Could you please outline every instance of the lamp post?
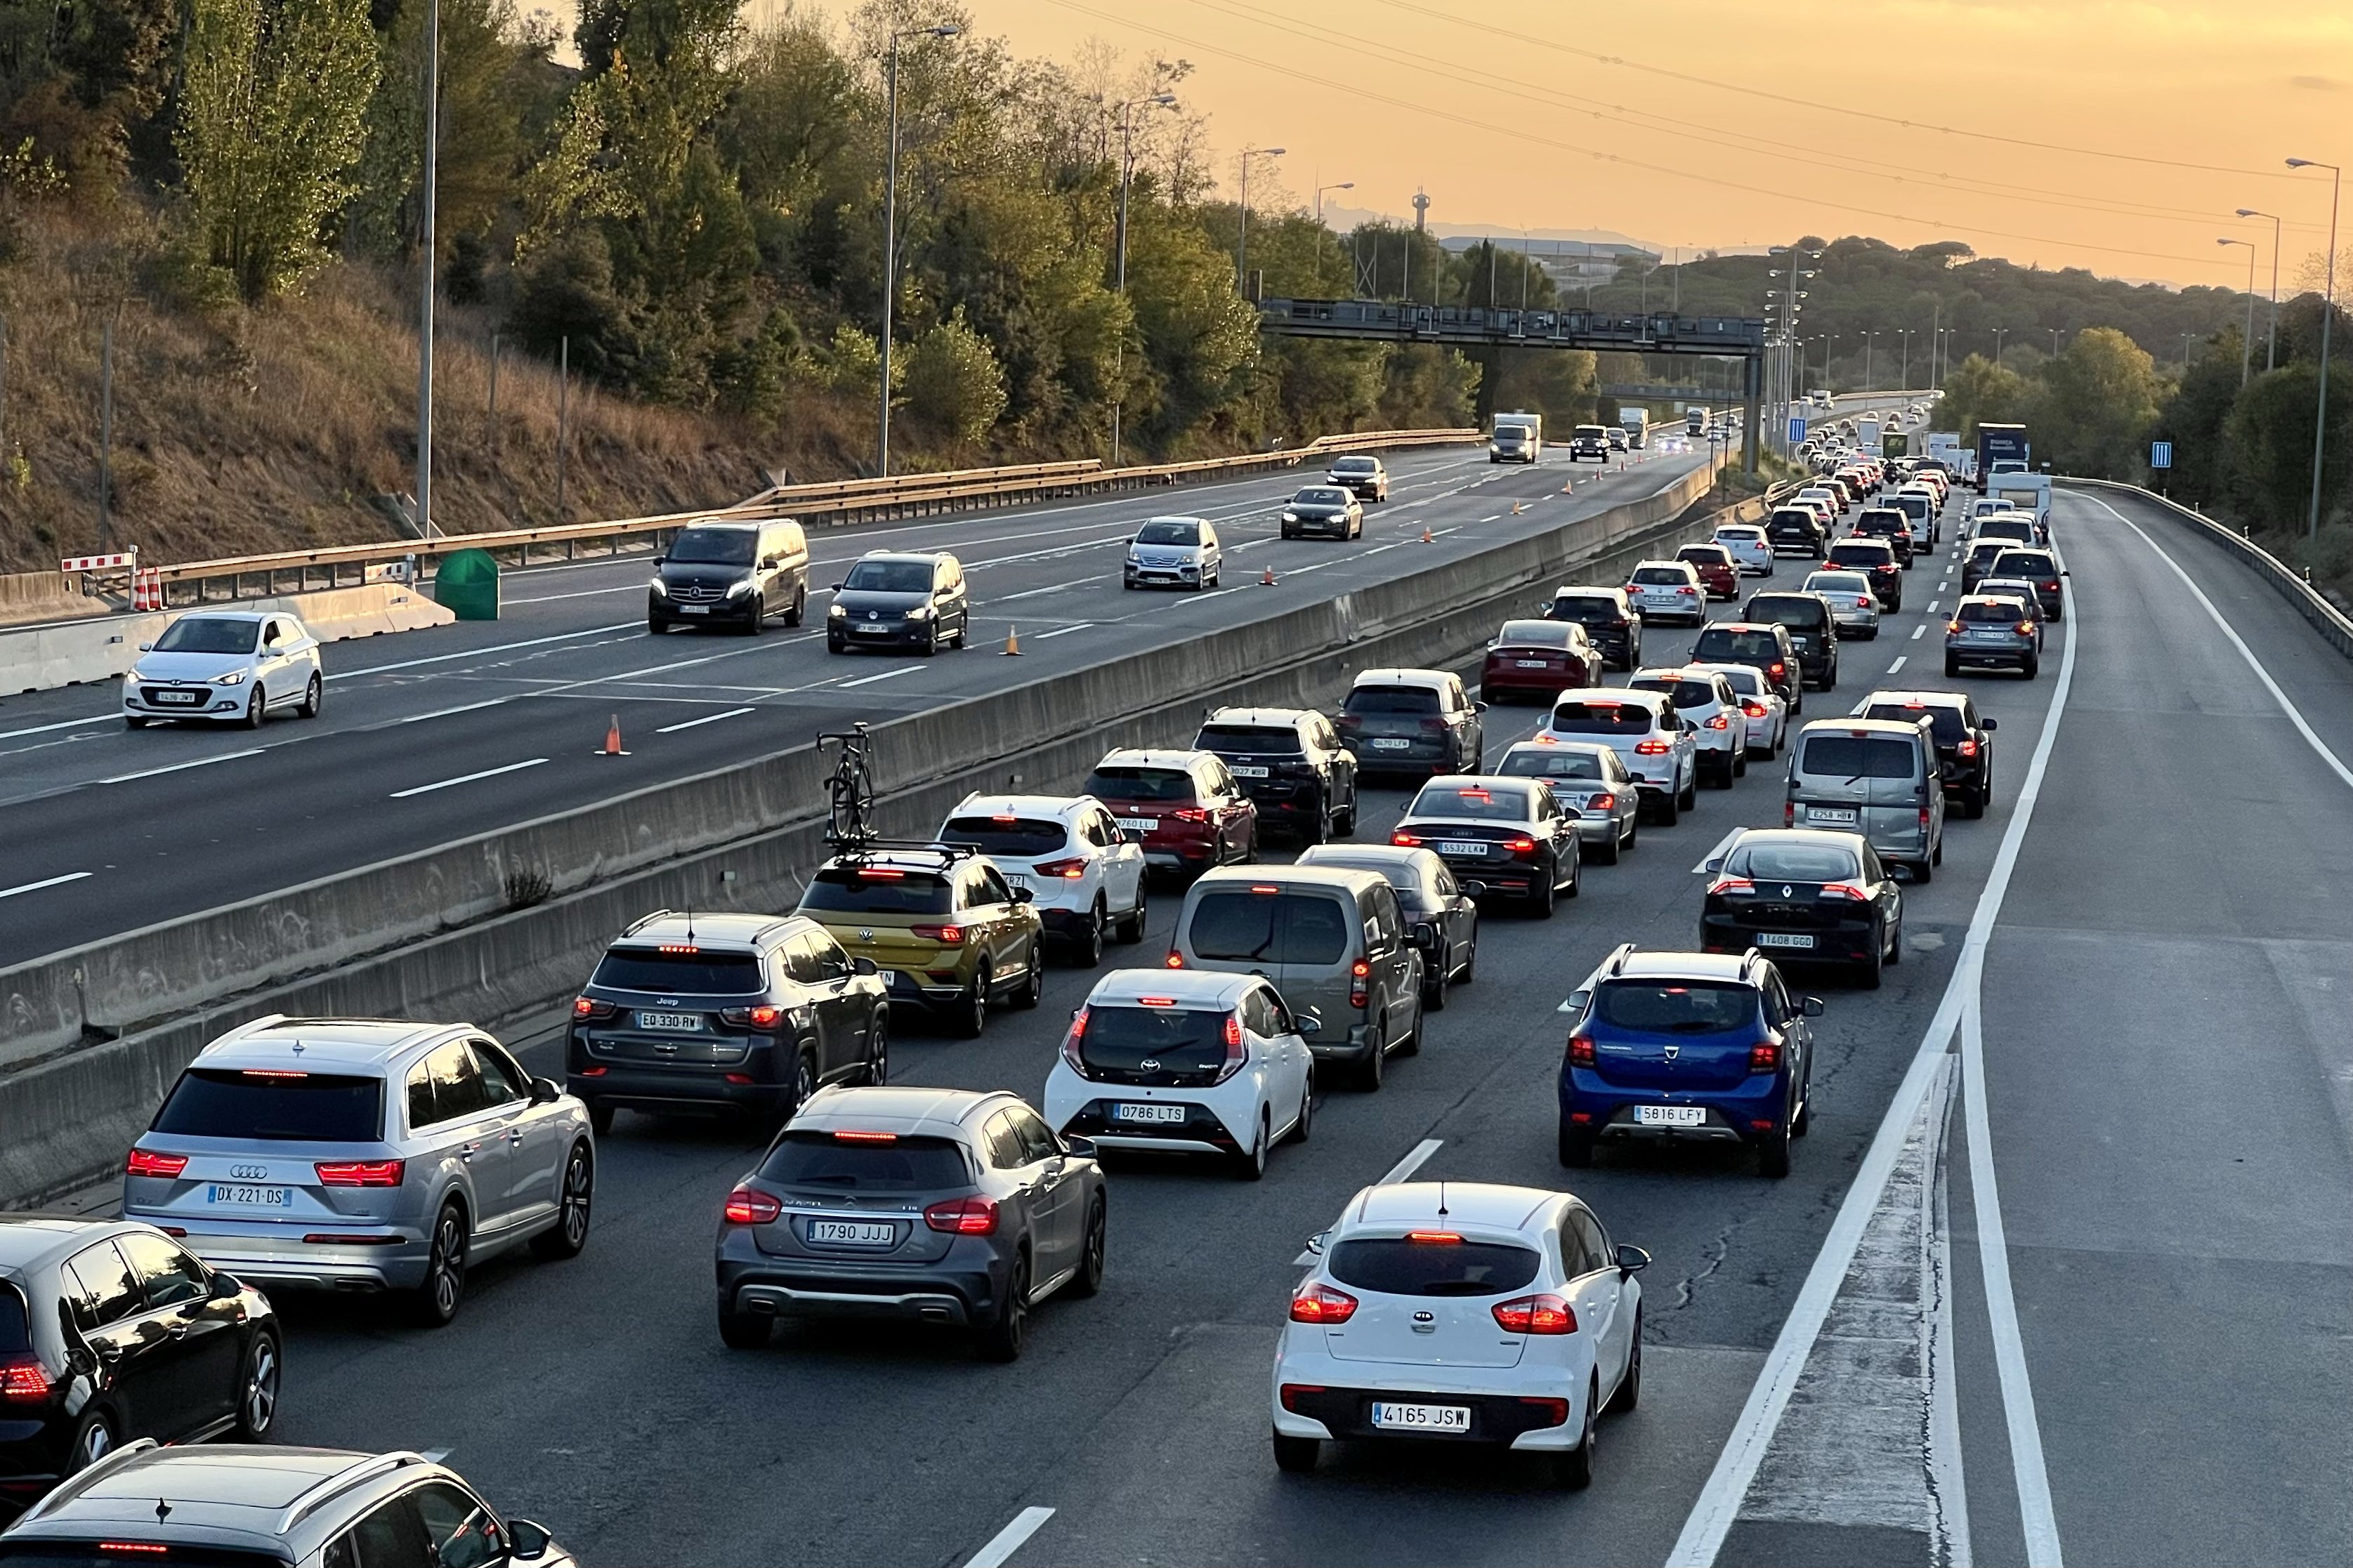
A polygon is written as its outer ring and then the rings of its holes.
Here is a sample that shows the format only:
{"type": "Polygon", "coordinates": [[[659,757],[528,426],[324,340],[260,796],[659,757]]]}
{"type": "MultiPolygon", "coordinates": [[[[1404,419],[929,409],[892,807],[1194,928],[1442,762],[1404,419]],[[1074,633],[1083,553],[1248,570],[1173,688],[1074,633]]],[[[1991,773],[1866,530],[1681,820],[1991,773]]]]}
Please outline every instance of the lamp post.
{"type": "Polygon", "coordinates": [[[2003,339],[2010,329],[2003,327],[1995,327],[1990,329],[1996,339],[1997,351],[1994,362],[1998,367],[2002,363],[2003,353],[2003,339]]]}
{"type": "Polygon", "coordinates": [[[1862,390],[1867,393],[1875,390],[1873,375],[1874,340],[1877,336],[1885,334],[1876,330],[1870,330],[1862,333],[1865,343],[1866,362],[1862,390]]]}
{"type": "MultiPolygon", "coordinates": [[[[1115,290],[1124,298],[1130,190],[1133,172],[1132,110],[1145,106],[1172,107],[1176,101],[1175,94],[1164,91],[1116,105],[1121,120],[1122,142],[1122,163],[1115,226],[1115,290]]],[[[1124,401],[1124,333],[1115,350],[1115,361],[1112,435],[1112,462],[1115,468],[1120,462],[1124,401]]]]}
{"type": "Polygon", "coordinates": [[[877,471],[881,478],[890,475],[891,370],[893,308],[895,301],[895,201],[900,142],[897,80],[901,41],[910,37],[952,38],[962,30],[958,24],[942,24],[894,32],[890,36],[887,70],[888,136],[879,399],[877,471]]]}
{"type": "Polygon", "coordinates": [[[2311,492],[2307,525],[2307,538],[2316,538],[2320,507],[2333,307],[2334,263],[2336,258],[2338,200],[2341,190],[2341,166],[2293,157],[2285,161],[2290,168],[2317,167],[2329,169],[2332,174],[2332,196],[2327,258],[2325,277],[2323,322],[2311,492]]]}
{"type": "Polygon", "coordinates": [[[2274,225],[2274,242],[2271,251],[2273,259],[2267,339],[2266,372],[2276,368],[2276,342],[2279,248],[2281,220],[2277,216],[2253,209],[2234,209],[2240,217],[2269,217],[2274,225]]]}
{"type": "Polygon", "coordinates": [[[2226,237],[2216,239],[2218,246],[2245,246],[2249,250],[2246,319],[2242,331],[2242,387],[2245,386],[2250,375],[2252,360],[2252,326],[2255,268],[2258,247],[2253,242],[2226,237]]]}
{"type": "Polygon", "coordinates": [[[2060,342],[2063,331],[2060,329],[2047,329],[2052,339],[2051,356],[2055,359],[2060,354],[2060,342]]]}
{"type": "Polygon", "coordinates": [[[438,180],[438,0],[432,0],[427,7],[424,42],[424,138],[420,226],[421,282],[419,306],[420,349],[417,401],[417,444],[416,475],[417,517],[420,537],[429,540],[436,531],[431,520],[434,307],[437,255],[436,197],[438,180]]]}
{"type": "Polygon", "coordinates": [[[1322,197],[1326,191],[1353,190],[1355,182],[1343,182],[1330,184],[1318,185],[1314,194],[1314,208],[1315,219],[1320,227],[1323,222],[1323,209],[1322,197]]]}
{"type": "Polygon", "coordinates": [[[1908,363],[1910,336],[1914,334],[1914,329],[1898,329],[1897,332],[1900,340],[1901,359],[1899,374],[1899,381],[1905,389],[1909,390],[1908,363]]]}
{"type": "Polygon", "coordinates": [[[1247,295],[1248,288],[1247,258],[1248,175],[1251,159],[1258,156],[1271,158],[1283,156],[1287,148],[1246,148],[1241,151],[1240,177],[1240,192],[1237,262],[1238,269],[1238,289],[1247,295]]]}

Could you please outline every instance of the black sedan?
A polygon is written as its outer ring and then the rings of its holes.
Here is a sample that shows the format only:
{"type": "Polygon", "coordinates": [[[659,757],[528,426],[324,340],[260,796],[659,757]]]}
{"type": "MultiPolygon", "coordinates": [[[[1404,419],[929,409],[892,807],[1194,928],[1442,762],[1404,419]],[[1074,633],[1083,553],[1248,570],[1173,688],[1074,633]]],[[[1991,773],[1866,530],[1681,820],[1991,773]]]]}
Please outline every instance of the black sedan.
{"type": "Polygon", "coordinates": [[[1432,779],[1417,795],[1390,836],[1393,846],[1434,849],[1470,896],[1514,898],[1533,916],[1550,918],[1557,896],[1576,897],[1579,890],[1579,827],[1576,812],[1564,813],[1542,782],[1515,778],[1461,775],[1432,779]]]}
{"type": "Polygon", "coordinates": [[[1844,832],[1786,828],[1745,830],[1706,868],[1714,875],[1704,898],[1700,939],[1704,952],[1737,953],[1755,947],[1782,964],[1825,963],[1851,965],[1869,989],[1880,985],[1882,967],[1901,959],[1902,898],[1891,873],[1862,836],[1844,832]]]}
{"type": "Polygon", "coordinates": [[[1361,538],[1365,514],[1361,501],[1353,490],[1331,484],[1304,486],[1283,507],[1281,521],[1281,536],[1287,540],[1317,535],[1346,540],[1361,538]]]}

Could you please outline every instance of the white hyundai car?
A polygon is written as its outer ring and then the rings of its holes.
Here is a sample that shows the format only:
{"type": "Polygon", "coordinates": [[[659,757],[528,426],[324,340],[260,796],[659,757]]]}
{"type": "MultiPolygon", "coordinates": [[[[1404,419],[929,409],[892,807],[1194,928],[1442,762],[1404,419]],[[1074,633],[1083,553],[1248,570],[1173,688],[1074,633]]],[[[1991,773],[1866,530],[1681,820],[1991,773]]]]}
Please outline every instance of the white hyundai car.
{"type": "Polygon", "coordinates": [[[1746,726],[1745,745],[1751,760],[1770,760],[1778,755],[1785,739],[1788,714],[1788,702],[1756,667],[1743,664],[1701,663],[1690,667],[1724,676],[1738,699],[1746,726]]]}
{"type": "Polygon", "coordinates": [[[1540,1455],[1556,1484],[1579,1489],[1590,1483],[1598,1415],[1633,1409],[1641,1395],[1642,1294],[1637,1276],[1651,1259],[1639,1247],[1615,1246],[1588,1205],[1571,1194],[1494,1184],[1419,1182],[1366,1187],[1354,1196],[1335,1226],[1308,1242],[1315,1262],[1293,1294],[1271,1374],[1272,1443],[1277,1465],[1285,1471],[1312,1471],[1326,1440],[1431,1440],[1540,1455]]]}
{"type": "Polygon", "coordinates": [[[1763,527],[1752,524],[1727,524],[1717,527],[1713,536],[1714,542],[1724,545],[1731,553],[1741,575],[1772,576],[1774,570],[1774,555],[1763,527]]]}
{"type": "Polygon", "coordinates": [[[1271,1146],[1287,1138],[1307,1139],[1313,1118],[1313,1058],[1305,1037],[1321,1031],[1319,1019],[1290,1012],[1267,977],[1202,970],[1122,969],[1103,976],[1075,1015],[1045,1086],[1045,1117],[1059,1133],[1091,1137],[1098,1147],[1221,1155],[1248,1181],[1263,1176],[1271,1146]]]}
{"type": "Polygon", "coordinates": [[[1124,836],[1108,808],[1092,795],[1060,796],[969,795],[950,813],[935,838],[943,844],[973,846],[990,858],[1015,889],[1026,889],[1049,936],[1059,941],[1074,962],[1089,969],[1101,962],[1106,935],[1128,944],[1142,941],[1147,918],[1146,856],[1143,845],[1124,836]]]}
{"type": "Polygon", "coordinates": [[[323,680],[319,644],[295,615],[280,612],[238,612],[223,610],[187,614],[172,622],[153,644],[142,644],[141,657],[122,679],[121,707],[126,727],[136,729],[162,719],[205,719],[258,728],[272,710],[289,710],[304,718],[316,718],[322,708],[323,680]]]}

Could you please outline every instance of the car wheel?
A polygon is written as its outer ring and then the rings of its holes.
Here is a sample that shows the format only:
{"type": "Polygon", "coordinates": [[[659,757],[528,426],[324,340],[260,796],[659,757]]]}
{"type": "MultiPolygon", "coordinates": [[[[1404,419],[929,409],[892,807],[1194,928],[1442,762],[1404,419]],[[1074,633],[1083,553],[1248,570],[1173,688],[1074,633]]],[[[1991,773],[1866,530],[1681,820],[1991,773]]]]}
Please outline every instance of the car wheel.
{"type": "Polygon", "coordinates": [[[1777,1180],[1786,1178],[1789,1173],[1789,1133],[1786,1125],[1759,1137],[1757,1144],[1759,1176],[1777,1180]]]}
{"type": "Polygon", "coordinates": [[[1330,822],[1330,805],[1327,798],[1319,797],[1312,810],[1299,826],[1299,838],[1303,846],[1314,847],[1326,841],[1330,822]]]}
{"type": "Polygon", "coordinates": [[[764,595],[752,605],[749,619],[742,630],[746,637],[758,637],[765,634],[766,618],[769,613],[764,595]]]}
{"type": "Polygon", "coordinates": [[[1614,828],[1605,842],[1588,846],[1592,857],[1596,863],[1613,866],[1619,862],[1621,852],[1620,837],[1614,828]]]}
{"type": "Polygon", "coordinates": [[[134,730],[143,729],[149,725],[149,720],[143,717],[132,715],[124,715],[124,721],[126,729],[134,730]]]}
{"type": "Polygon", "coordinates": [[[1889,929],[1887,940],[1885,963],[1891,967],[1900,963],[1902,955],[1902,928],[1899,921],[1889,929]]]}
{"type": "Polygon", "coordinates": [[[1801,1096],[1797,1112],[1791,1121],[1790,1131],[1792,1138],[1803,1138],[1810,1131],[1810,1098],[1809,1082],[1805,1087],[1807,1091],[1801,1096]]]}
{"type": "Polygon", "coordinates": [[[845,654],[847,650],[846,642],[828,636],[827,643],[828,655],[838,656],[845,654]]]}
{"type": "Polygon", "coordinates": [[[1310,1140],[1314,1113],[1314,1088],[1312,1071],[1303,1084],[1299,1111],[1290,1136],[1293,1142],[1304,1143],[1310,1140]]]}
{"type": "Polygon", "coordinates": [[[1332,828],[1332,836],[1337,837],[1353,837],[1356,828],[1357,808],[1352,798],[1352,804],[1345,810],[1335,814],[1332,828]]]}
{"type": "Polygon", "coordinates": [[[1147,922],[1147,900],[1146,878],[1139,877],[1134,909],[1118,925],[1116,940],[1125,946],[1143,942],[1146,933],[1147,922]]]}
{"type": "Polygon", "coordinates": [[[1634,1321],[1628,1365],[1606,1408],[1608,1414],[1622,1415],[1637,1409],[1640,1401],[1642,1362],[1642,1321],[1641,1307],[1637,1306],[1634,1321]]]}
{"type": "Polygon", "coordinates": [[[862,1075],[863,1084],[875,1087],[886,1085],[889,1080],[889,1034],[887,1004],[878,1014],[869,1031],[869,1038],[862,1075]]]}
{"type": "Polygon", "coordinates": [[[1474,923],[1472,938],[1467,947],[1460,972],[1455,977],[1456,984],[1470,984],[1475,978],[1477,957],[1477,943],[1476,928],[1474,923]]]}
{"type": "Polygon", "coordinates": [[[1235,1173],[1244,1182],[1255,1182],[1262,1180],[1266,1173],[1271,1141],[1271,1115],[1262,1108],[1252,1148],[1240,1156],[1235,1173]]]}
{"type": "Polygon", "coordinates": [[[1105,1198],[1099,1193],[1091,1205],[1079,1268],[1064,1288],[1065,1293],[1075,1298],[1092,1298],[1099,1293],[1105,1273],[1107,1221],[1105,1198]]]}
{"type": "Polygon", "coordinates": [[[976,1347],[982,1359],[998,1363],[1011,1363],[1020,1356],[1026,1336],[1030,1279],[1030,1261],[1026,1250],[1018,1254],[1008,1273],[1004,1300],[994,1320],[981,1330],[976,1347]]]}
{"type": "Polygon", "coordinates": [[[255,1336],[245,1356],[238,1389],[234,1436],[237,1442],[251,1444],[265,1443],[271,1439],[279,1398],[281,1365],[277,1340],[265,1331],[255,1336]]]}
{"type": "Polygon", "coordinates": [[[1529,917],[1539,920],[1549,920],[1555,912],[1557,894],[1557,863],[1547,866],[1536,887],[1525,899],[1525,910],[1529,917]]]}
{"type": "Polygon", "coordinates": [[[266,720],[267,698],[265,689],[257,682],[249,697],[248,705],[241,721],[242,727],[251,730],[259,730],[266,720]]]}
{"type": "Polygon", "coordinates": [[[1858,982],[1862,988],[1867,990],[1876,990],[1881,987],[1883,953],[1875,946],[1873,952],[1858,968],[1858,982]]]}
{"type": "Polygon", "coordinates": [[[1421,1000],[1424,1012],[1444,1011],[1448,1005],[1451,978],[1446,972],[1446,965],[1441,962],[1433,964],[1433,973],[1421,986],[1421,1000]]]}
{"type": "Polygon", "coordinates": [[[299,717],[308,720],[317,718],[322,711],[323,691],[322,675],[314,670],[310,676],[303,699],[297,710],[299,717]]]}
{"type": "Polygon", "coordinates": [[[733,1350],[754,1350],[764,1348],[769,1342],[775,1319],[769,1316],[735,1311],[729,1309],[723,1300],[717,1314],[720,1336],[724,1345],[733,1350]]]}
{"type": "Polygon", "coordinates": [[[1678,822],[1681,809],[1680,791],[1671,790],[1654,798],[1653,819],[1659,826],[1672,826],[1678,822]]]}
{"type": "Polygon", "coordinates": [[[934,658],[942,646],[942,637],[935,624],[916,651],[923,658],[934,658]]]}
{"type": "Polygon", "coordinates": [[[113,1451],[116,1446],[116,1435],[107,1415],[100,1412],[93,1412],[83,1418],[73,1437],[68,1463],[73,1473],[87,1468],[113,1451]]]}
{"type": "Polygon", "coordinates": [[[1598,1386],[1589,1386],[1579,1443],[1575,1448],[1549,1455],[1552,1478],[1556,1485],[1565,1489],[1580,1490],[1589,1487],[1593,1474],[1592,1468],[1596,1438],[1595,1406],[1598,1397],[1598,1386]]]}
{"type": "Polygon", "coordinates": [[[2030,680],[2035,679],[2039,673],[2039,658],[2029,656],[2021,666],[2023,676],[2030,680]]]}
{"type": "Polygon", "coordinates": [[[1276,1430],[1271,1436],[1274,1458],[1279,1470],[1292,1474],[1311,1474],[1317,1467],[1323,1445],[1321,1439],[1289,1436],[1276,1430]]]}
{"type": "Polygon", "coordinates": [[[649,616],[647,623],[647,632],[649,637],[660,637],[670,628],[670,623],[656,617],[649,616]]]}
{"type": "Polygon", "coordinates": [[[1011,1005],[1019,1010],[1033,1010],[1042,1003],[1044,984],[1043,973],[1043,953],[1039,944],[1033,942],[1028,959],[1026,978],[1022,985],[1011,997],[1011,1005]]]}
{"type": "Polygon", "coordinates": [[[435,1328],[445,1326],[454,1319],[462,1302],[468,1232],[464,1213],[455,1201],[443,1204],[431,1233],[425,1276],[412,1299],[415,1315],[422,1326],[435,1328]]]}
{"type": "Polygon", "coordinates": [[[1695,809],[1697,791],[1697,771],[1695,763],[1692,774],[1687,778],[1677,803],[1679,809],[1686,811],[1695,809]]]}
{"type": "Polygon", "coordinates": [[[607,1104],[592,1102],[589,1107],[589,1113],[592,1129],[597,1136],[602,1137],[610,1134],[615,1118],[615,1108],[607,1104]]]}
{"type": "Polygon", "coordinates": [[[989,1005],[990,971],[984,963],[976,971],[974,982],[955,1020],[955,1032],[963,1038],[977,1038],[985,1032],[989,1005]]]}
{"type": "Polygon", "coordinates": [[[1578,853],[1572,855],[1567,861],[1568,876],[1564,896],[1573,900],[1580,896],[1581,890],[1581,847],[1578,853]]]}
{"type": "Polygon", "coordinates": [[[819,1085],[819,1074],[813,1047],[798,1050],[795,1057],[788,1098],[776,1116],[772,1125],[779,1127],[789,1121],[818,1091],[819,1085]]]}
{"type": "Polygon", "coordinates": [[[535,1256],[546,1260],[561,1260],[577,1257],[584,1249],[590,1227],[594,1190],[594,1160],[587,1143],[575,1142],[565,1163],[558,1196],[558,1217],[554,1226],[533,1238],[532,1248],[535,1256]]]}
{"type": "Polygon", "coordinates": [[[1366,1092],[1377,1092],[1381,1088],[1385,1078],[1387,1049],[1385,1045],[1387,1027],[1385,1016],[1378,1021],[1375,1036],[1375,1043],[1366,1061],[1357,1067],[1356,1075],[1359,1089],[1366,1092]]]}
{"type": "Polygon", "coordinates": [[[1574,1130],[1566,1124],[1557,1131],[1557,1155],[1560,1165],[1574,1169],[1585,1169],[1591,1167],[1596,1142],[1595,1135],[1588,1131],[1574,1130]]]}
{"type": "Polygon", "coordinates": [[[1944,672],[1947,679],[1957,679],[1960,674],[1960,667],[1958,661],[1947,657],[1944,664],[1944,672]]]}
{"type": "Polygon", "coordinates": [[[1106,918],[1102,901],[1099,898],[1091,907],[1071,940],[1071,961],[1078,968],[1092,969],[1098,967],[1103,960],[1105,939],[1106,918]]]}
{"type": "Polygon", "coordinates": [[[1932,848],[1931,866],[1941,866],[1943,845],[1941,833],[1940,832],[1932,848]]]}
{"type": "Polygon", "coordinates": [[[1748,756],[1745,742],[1735,749],[1732,754],[1731,775],[1734,779],[1744,778],[1748,769],[1748,756]]]}

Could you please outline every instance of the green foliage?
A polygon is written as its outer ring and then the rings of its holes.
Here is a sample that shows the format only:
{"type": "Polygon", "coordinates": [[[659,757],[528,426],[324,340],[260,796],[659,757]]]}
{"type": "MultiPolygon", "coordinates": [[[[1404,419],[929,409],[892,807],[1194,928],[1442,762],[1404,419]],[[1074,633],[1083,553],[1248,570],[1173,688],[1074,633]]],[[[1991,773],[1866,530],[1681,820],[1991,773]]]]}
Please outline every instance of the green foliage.
{"type": "Polygon", "coordinates": [[[905,398],[909,413],[956,447],[969,447],[986,436],[1008,405],[1005,376],[987,342],[966,324],[960,310],[918,337],[906,355],[905,398]]]}
{"type": "MultiPolygon", "coordinates": [[[[846,322],[837,326],[824,359],[824,376],[833,390],[846,397],[860,395],[874,398],[881,375],[881,358],[878,339],[846,322]]],[[[905,384],[905,359],[902,356],[893,359],[892,376],[894,395],[905,384]]]]}
{"type": "Polygon", "coordinates": [[[2145,469],[2147,437],[2156,425],[2165,391],[2149,353],[2114,328],[2089,328],[2076,334],[2060,355],[2042,364],[2023,409],[2038,462],[2048,461],[2056,471],[2095,478],[2137,479],[2145,469]]]}
{"type": "MultiPolygon", "coordinates": [[[[438,0],[440,72],[438,97],[441,133],[438,150],[437,235],[445,258],[461,237],[487,235],[512,195],[523,156],[522,117],[528,100],[516,82],[530,58],[511,0],[438,0]]],[[[430,0],[400,0],[391,24],[377,38],[378,75],[367,112],[367,140],[350,215],[353,234],[381,256],[398,258],[414,253],[421,228],[422,201],[424,19],[430,0]]]]}
{"type": "Polygon", "coordinates": [[[1936,428],[1957,430],[1967,444],[1974,441],[1978,424],[2017,422],[2026,414],[2030,386],[2024,378],[1980,355],[1971,354],[1946,379],[1943,396],[1932,408],[1932,423],[1936,428]]]}
{"type": "MultiPolygon", "coordinates": [[[[2317,363],[2301,361],[2253,379],[2236,401],[2223,426],[2238,497],[2254,522],[2299,532],[2308,518],[2320,382],[2317,363]]],[[[2332,356],[2327,386],[2327,424],[2322,477],[2322,517],[2335,517],[2346,495],[2348,474],[2353,474],[2353,369],[2332,356]]]]}

